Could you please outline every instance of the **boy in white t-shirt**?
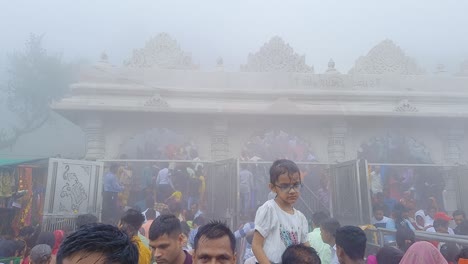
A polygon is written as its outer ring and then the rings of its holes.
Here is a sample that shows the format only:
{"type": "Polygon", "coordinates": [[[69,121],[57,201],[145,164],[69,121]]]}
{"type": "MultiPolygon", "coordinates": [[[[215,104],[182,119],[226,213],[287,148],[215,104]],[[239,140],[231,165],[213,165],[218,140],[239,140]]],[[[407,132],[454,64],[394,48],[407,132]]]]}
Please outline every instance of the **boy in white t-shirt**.
{"type": "Polygon", "coordinates": [[[259,264],[281,263],[281,257],[286,248],[292,245],[302,244],[309,246],[307,235],[308,233],[308,223],[304,215],[293,207],[294,203],[299,199],[300,193],[302,186],[299,167],[292,161],[283,159],[274,162],[270,169],[270,181],[269,188],[276,193],[276,198],[265,202],[257,211],[255,219],[255,231],[252,245],[252,249],[259,264]]]}

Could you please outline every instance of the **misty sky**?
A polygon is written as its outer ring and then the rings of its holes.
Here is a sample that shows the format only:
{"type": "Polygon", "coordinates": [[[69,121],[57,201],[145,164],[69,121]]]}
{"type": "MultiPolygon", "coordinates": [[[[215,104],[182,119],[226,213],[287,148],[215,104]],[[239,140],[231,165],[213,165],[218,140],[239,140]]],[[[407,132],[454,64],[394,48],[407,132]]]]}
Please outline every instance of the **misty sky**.
{"type": "MultiPolygon", "coordinates": [[[[436,64],[443,63],[450,72],[457,72],[461,62],[468,58],[468,1],[402,0],[383,1],[371,0],[315,1],[251,0],[145,1],[124,1],[110,0],[88,1],[44,0],[38,1],[6,0],[0,2],[0,85],[4,85],[6,55],[23,49],[30,33],[45,34],[44,46],[49,52],[62,54],[67,61],[97,61],[102,51],[107,53],[111,62],[118,65],[131,56],[133,49],[143,47],[146,41],[161,32],[167,32],[178,41],[183,50],[192,54],[193,60],[207,70],[214,66],[217,58],[222,56],[227,70],[238,70],[240,64],[245,63],[249,52],[254,52],[274,35],[280,36],[294,48],[297,53],[306,55],[307,64],[314,66],[317,73],[325,72],[329,58],[334,58],[338,71],[347,72],[359,56],[364,55],[374,46],[386,38],[392,39],[430,73],[434,71],[436,64]]],[[[69,153],[75,157],[83,153],[84,144],[83,133],[63,119],[56,124],[50,124],[36,132],[23,137],[12,151],[20,155],[53,155],[57,153],[69,153]],[[50,144],[65,135],[80,139],[73,142],[50,144]]],[[[0,127],[8,127],[12,117],[8,113],[0,92],[0,127]]],[[[1,150],[0,155],[10,155],[11,150],[1,150]]]]}
{"type": "Polygon", "coordinates": [[[233,70],[246,61],[247,54],[256,50],[273,36],[278,35],[288,42],[300,54],[305,54],[308,64],[315,66],[316,72],[323,72],[330,57],[334,59],[339,70],[346,73],[358,57],[367,53],[369,49],[385,38],[392,39],[414,58],[429,72],[434,71],[436,63],[444,63],[449,70],[456,71],[461,61],[468,58],[468,1],[399,0],[385,1],[366,0],[316,1],[233,0],[229,1],[216,0],[182,1],[120,1],[112,0],[90,1],[65,1],[61,0],[27,1],[3,1],[0,5],[0,30],[2,37],[0,44],[0,64],[5,62],[4,55],[16,49],[21,49],[29,33],[45,34],[45,46],[48,50],[62,53],[66,59],[96,61],[102,51],[106,51],[112,63],[119,64],[131,55],[133,49],[142,47],[149,38],[161,32],[166,32],[176,38],[184,50],[191,53],[195,62],[208,69],[214,65],[217,57],[222,56],[228,68],[233,70]]]}

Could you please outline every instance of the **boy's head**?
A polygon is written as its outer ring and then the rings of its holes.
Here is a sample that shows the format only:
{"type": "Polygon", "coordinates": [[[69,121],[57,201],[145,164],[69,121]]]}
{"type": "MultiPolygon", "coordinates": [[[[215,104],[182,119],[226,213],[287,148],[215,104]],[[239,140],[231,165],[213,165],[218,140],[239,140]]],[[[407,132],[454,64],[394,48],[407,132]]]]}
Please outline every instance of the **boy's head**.
{"type": "Polygon", "coordinates": [[[318,254],[314,248],[300,244],[296,245],[292,245],[287,248],[282,255],[282,263],[285,264],[308,263],[309,264],[320,264],[321,262],[320,258],[319,258],[318,254]]]}
{"type": "Polygon", "coordinates": [[[141,227],[145,220],[145,219],[141,212],[137,210],[133,209],[130,209],[125,212],[121,218],[120,223],[120,228],[124,231],[131,237],[137,235],[138,231],[141,227]]]}
{"type": "Polygon", "coordinates": [[[82,226],[89,224],[97,223],[98,222],[98,218],[95,215],[91,214],[80,214],[82,215],[78,215],[76,221],[76,227],[79,228],[82,226]]]}
{"type": "Polygon", "coordinates": [[[151,208],[147,210],[145,214],[148,221],[149,220],[154,220],[156,217],[156,211],[152,208],[151,208]]]}
{"type": "Polygon", "coordinates": [[[406,252],[410,246],[414,243],[415,243],[416,239],[414,231],[406,227],[401,227],[397,229],[396,235],[396,239],[397,247],[404,252],[406,252]]]}
{"type": "Polygon", "coordinates": [[[296,164],[292,161],[284,159],[282,159],[274,162],[270,169],[270,188],[273,192],[277,194],[277,198],[288,204],[294,204],[299,197],[299,193],[302,186],[300,174],[300,171],[296,164]]]}
{"type": "Polygon", "coordinates": [[[380,205],[378,204],[373,207],[373,212],[374,216],[377,221],[381,221],[382,220],[384,216],[384,212],[385,210],[383,206],[384,205],[380,205]]]}
{"type": "Polygon", "coordinates": [[[321,237],[324,243],[331,245],[329,246],[333,246],[335,245],[336,231],[340,228],[340,224],[337,220],[333,218],[329,218],[321,223],[320,228],[321,233],[321,237]]]}
{"type": "Polygon", "coordinates": [[[363,260],[365,253],[367,240],[366,236],[364,232],[361,228],[354,226],[345,226],[340,228],[336,232],[336,252],[340,263],[348,263],[350,260],[355,261],[359,260],[363,260]]]}
{"type": "Polygon", "coordinates": [[[444,219],[435,219],[433,223],[433,226],[436,232],[439,233],[443,233],[448,234],[449,222],[444,219]]]}
{"type": "Polygon", "coordinates": [[[456,210],[455,212],[454,210],[452,217],[453,215],[453,220],[454,220],[456,225],[459,226],[465,219],[466,221],[466,215],[464,211],[460,210],[456,210]]]}
{"type": "Polygon", "coordinates": [[[57,254],[57,264],[68,263],[72,264],[87,263],[95,263],[99,264],[110,263],[122,264],[127,263],[138,263],[138,250],[137,248],[130,239],[129,236],[114,226],[102,224],[91,224],[83,226],[75,232],[71,234],[63,241],[57,254]]]}
{"type": "Polygon", "coordinates": [[[314,213],[313,213],[312,217],[312,221],[314,228],[320,228],[320,227],[322,223],[323,222],[329,218],[329,214],[327,212],[323,211],[319,211],[314,213]]]}

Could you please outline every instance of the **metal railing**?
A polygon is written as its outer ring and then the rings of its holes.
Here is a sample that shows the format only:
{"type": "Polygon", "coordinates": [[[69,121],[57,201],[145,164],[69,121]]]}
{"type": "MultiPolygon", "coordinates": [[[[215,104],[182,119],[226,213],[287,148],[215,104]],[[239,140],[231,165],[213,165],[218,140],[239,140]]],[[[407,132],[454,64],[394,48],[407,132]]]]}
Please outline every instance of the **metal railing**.
{"type": "MultiPolygon", "coordinates": [[[[455,243],[465,247],[468,246],[468,236],[460,235],[454,235],[438,233],[429,232],[421,231],[415,231],[415,236],[417,241],[434,241],[448,243],[455,243]]],[[[396,230],[389,229],[383,228],[377,228],[375,229],[366,229],[366,232],[377,235],[377,241],[370,241],[372,240],[368,239],[368,245],[372,247],[382,247],[386,244],[384,239],[385,235],[396,235],[396,230]],[[374,244],[373,242],[378,242],[374,244]]]]}

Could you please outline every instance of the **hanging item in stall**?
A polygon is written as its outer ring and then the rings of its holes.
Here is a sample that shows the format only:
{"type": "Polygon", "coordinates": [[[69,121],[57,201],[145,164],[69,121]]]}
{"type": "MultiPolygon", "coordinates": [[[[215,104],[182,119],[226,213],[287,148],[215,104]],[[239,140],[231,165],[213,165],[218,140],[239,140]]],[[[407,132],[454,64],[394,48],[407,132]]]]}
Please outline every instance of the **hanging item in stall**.
{"type": "Polygon", "coordinates": [[[11,197],[12,195],[12,186],[13,188],[15,182],[14,180],[14,176],[10,169],[3,169],[1,170],[0,171],[0,197],[11,197]]]}
{"type": "Polygon", "coordinates": [[[19,180],[18,191],[28,191],[23,197],[21,201],[22,210],[17,215],[14,224],[17,225],[15,229],[18,229],[25,226],[31,225],[31,209],[33,201],[32,180],[32,167],[18,167],[19,176],[19,180]]]}

